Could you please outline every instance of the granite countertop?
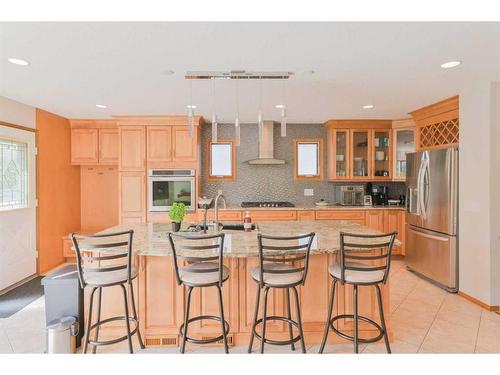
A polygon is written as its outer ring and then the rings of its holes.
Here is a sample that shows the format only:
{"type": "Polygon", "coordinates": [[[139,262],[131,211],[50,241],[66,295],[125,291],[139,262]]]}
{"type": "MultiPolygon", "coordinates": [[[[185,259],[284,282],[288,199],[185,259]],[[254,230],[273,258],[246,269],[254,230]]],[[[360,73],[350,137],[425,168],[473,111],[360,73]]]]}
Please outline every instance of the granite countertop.
{"type": "Polygon", "coordinates": [[[219,210],[250,211],[259,210],[286,210],[305,211],[328,210],[379,210],[383,209],[398,210],[404,210],[405,206],[400,205],[382,206],[345,206],[337,204],[332,204],[327,206],[305,205],[298,205],[294,207],[250,207],[244,208],[240,206],[229,206],[225,208],[219,207],[219,210]]]}
{"type": "MultiPolygon", "coordinates": [[[[222,230],[225,234],[225,244],[224,249],[226,257],[241,258],[258,256],[257,233],[279,236],[294,236],[312,232],[316,233],[311,250],[311,254],[318,253],[337,253],[340,247],[339,232],[345,232],[363,234],[379,234],[380,232],[358,224],[348,221],[325,220],[323,221],[310,221],[264,222],[258,224],[258,229],[249,233],[235,230],[222,230]]],[[[171,224],[157,223],[144,223],[142,224],[122,224],[108,229],[99,233],[109,233],[130,230],[134,230],[133,241],[133,249],[134,255],[143,256],[171,256],[172,252],[168,237],[171,228],[171,224]]],[[[87,244],[98,244],[103,239],[94,239],[81,242],[80,249],[85,250],[87,244]]],[[[202,252],[198,250],[196,256],[214,255],[211,250],[202,252]]],[[[377,243],[372,239],[364,239],[364,243],[377,243]]],[[[113,249],[109,249],[101,252],[113,252],[113,249]]],[[[192,250],[189,254],[185,253],[179,255],[193,255],[192,250]]],[[[183,228],[187,227],[189,223],[183,223],[183,228]]],[[[186,232],[187,236],[193,232],[186,232]]],[[[400,244],[397,240],[395,244],[400,244]]],[[[269,240],[268,244],[272,244],[269,240]]]]}

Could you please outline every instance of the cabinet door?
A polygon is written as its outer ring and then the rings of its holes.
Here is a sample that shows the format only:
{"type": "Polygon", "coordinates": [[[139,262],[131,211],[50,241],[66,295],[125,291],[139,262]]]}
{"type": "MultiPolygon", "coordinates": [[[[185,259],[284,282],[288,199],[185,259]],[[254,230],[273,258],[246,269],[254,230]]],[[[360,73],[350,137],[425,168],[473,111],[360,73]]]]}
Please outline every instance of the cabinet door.
{"type": "Polygon", "coordinates": [[[371,169],[373,179],[378,180],[392,180],[392,134],[391,130],[373,130],[372,133],[372,158],[371,158],[373,165],[371,169]]]}
{"type": "Polygon", "coordinates": [[[118,163],[118,129],[99,129],[99,164],[108,164],[112,165],[118,163]]]}
{"type": "Polygon", "coordinates": [[[71,129],[71,159],[72,163],[77,165],[82,164],[97,164],[99,160],[98,159],[98,129],[71,129]]]}
{"type": "Polygon", "coordinates": [[[350,171],[351,179],[356,180],[366,180],[371,175],[370,171],[371,161],[371,130],[351,130],[350,137],[351,149],[350,147],[351,160],[350,171]]]}
{"type": "Polygon", "coordinates": [[[349,147],[349,137],[350,133],[349,130],[338,130],[330,129],[328,136],[328,176],[329,180],[342,180],[350,178],[349,171],[350,158],[349,147]]]}
{"type": "Polygon", "coordinates": [[[165,162],[172,161],[172,126],[147,126],[147,162],[165,162]]]}
{"type": "Polygon", "coordinates": [[[388,233],[391,232],[396,231],[398,232],[397,239],[403,243],[399,246],[394,246],[393,251],[393,255],[404,255],[405,243],[405,212],[402,210],[385,210],[384,215],[384,231],[388,233]]]}
{"type": "Polygon", "coordinates": [[[384,230],[384,210],[367,210],[366,213],[366,226],[373,229],[383,232],[384,230]]]}
{"type": "Polygon", "coordinates": [[[293,221],[297,220],[297,211],[293,210],[255,210],[249,211],[253,222],[276,221],[293,221]]]}
{"type": "Polygon", "coordinates": [[[146,176],[144,172],[127,172],[125,173],[120,173],[119,182],[119,190],[120,222],[146,222],[146,176]]]}
{"type": "Polygon", "coordinates": [[[196,128],[193,132],[192,137],[189,133],[189,130],[187,126],[172,126],[172,147],[173,161],[196,161],[196,150],[197,144],[196,139],[197,135],[196,128]]]}
{"type": "Polygon", "coordinates": [[[415,142],[414,129],[395,129],[393,136],[394,150],[393,154],[394,164],[393,168],[394,178],[392,179],[403,181],[406,179],[406,154],[415,151],[415,142]]]}
{"type": "Polygon", "coordinates": [[[145,126],[121,126],[119,129],[119,169],[122,171],[145,171],[145,126]]]}

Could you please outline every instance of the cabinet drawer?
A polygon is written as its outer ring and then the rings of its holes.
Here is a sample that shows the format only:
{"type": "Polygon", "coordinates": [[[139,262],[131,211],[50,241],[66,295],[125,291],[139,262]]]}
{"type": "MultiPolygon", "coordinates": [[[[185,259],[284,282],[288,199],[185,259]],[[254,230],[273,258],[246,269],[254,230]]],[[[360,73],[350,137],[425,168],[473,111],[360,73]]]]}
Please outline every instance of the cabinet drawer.
{"type": "Polygon", "coordinates": [[[315,220],[315,212],[313,211],[297,211],[297,220],[304,221],[311,221],[315,220]]]}
{"type": "Polygon", "coordinates": [[[346,220],[360,222],[364,223],[365,217],[365,212],[362,210],[350,211],[338,210],[326,211],[320,210],[316,211],[315,220],[346,220]]]}
{"type": "MultiPolygon", "coordinates": [[[[236,211],[230,210],[226,211],[222,210],[219,210],[218,214],[218,218],[219,222],[230,221],[238,221],[236,222],[242,221],[243,217],[242,211],[236,211]]],[[[213,211],[210,211],[207,216],[210,221],[214,220],[215,215],[213,211]]],[[[200,217],[200,220],[203,220],[203,212],[200,217]]]]}
{"type": "Polygon", "coordinates": [[[249,211],[253,222],[266,221],[293,221],[297,220],[297,211],[293,210],[258,210],[254,211],[249,211]]]}

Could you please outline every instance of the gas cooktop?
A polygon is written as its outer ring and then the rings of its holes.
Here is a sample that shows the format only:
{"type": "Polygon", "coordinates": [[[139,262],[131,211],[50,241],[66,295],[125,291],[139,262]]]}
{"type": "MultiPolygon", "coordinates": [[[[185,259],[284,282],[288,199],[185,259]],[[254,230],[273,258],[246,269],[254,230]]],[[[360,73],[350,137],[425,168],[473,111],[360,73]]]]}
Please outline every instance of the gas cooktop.
{"type": "Polygon", "coordinates": [[[242,208],[249,208],[256,207],[263,208],[268,207],[272,208],[287,207],[295,207],[295,205],[290,202],[266,202],[262,201],[264,202],[242,202],[241,205],[242,208]]]}

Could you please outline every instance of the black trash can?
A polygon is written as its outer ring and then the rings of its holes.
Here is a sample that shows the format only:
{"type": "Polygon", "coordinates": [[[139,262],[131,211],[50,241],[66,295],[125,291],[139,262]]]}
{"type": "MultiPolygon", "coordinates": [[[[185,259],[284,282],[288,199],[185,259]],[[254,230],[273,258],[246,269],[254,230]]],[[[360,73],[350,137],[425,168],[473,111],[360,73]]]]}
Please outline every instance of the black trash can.
{"type": "Polygon", "coordinates": [[[76,346],[79,347],[84,333],[83,324],[84,326],[84,297],[83,290],[79,284],[78,275],[76,265],[72,264],[68,264],[61,267],[48,274],[40,281],[44,287],[45,301],[46,323],[48,327],[49,323],[64,317],[72,316],[77,319],[79,327],[78,334],[76,338],[76,346]]]}

